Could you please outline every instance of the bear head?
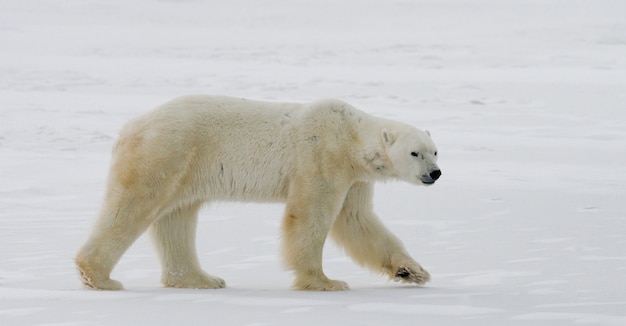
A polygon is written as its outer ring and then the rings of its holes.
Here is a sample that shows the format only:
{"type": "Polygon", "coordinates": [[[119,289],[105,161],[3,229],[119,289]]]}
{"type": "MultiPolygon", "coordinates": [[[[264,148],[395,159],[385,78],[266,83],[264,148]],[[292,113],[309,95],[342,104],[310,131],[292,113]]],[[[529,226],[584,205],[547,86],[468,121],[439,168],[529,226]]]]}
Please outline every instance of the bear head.
{"type": "Polygon", "coordinates": [[[391,164],[394,176],[402,180],[415,184],[432,185],[441,175],[441,171],[437,164],[438,155],[436,146],[432,140],[429,132],[420,130],[411,126],[407,126],[398,130],[393,130],[383,129],[381,132],[382,141],[386,155],[391,164]]]}

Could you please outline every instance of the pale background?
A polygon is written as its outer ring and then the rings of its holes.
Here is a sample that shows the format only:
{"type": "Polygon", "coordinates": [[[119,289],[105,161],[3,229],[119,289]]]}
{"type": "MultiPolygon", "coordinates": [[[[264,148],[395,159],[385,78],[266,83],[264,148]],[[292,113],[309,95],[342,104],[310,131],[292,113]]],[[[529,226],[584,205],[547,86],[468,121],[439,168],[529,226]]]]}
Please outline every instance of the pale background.
{"type": "Polygon", "coordinates": [[[0,325],[282,325],[626,325],[626,1],[423,0],[267,1],[219,0],[209,1],[1,0],[0,5],[0,325]],[[110,149],[123,122],[173,97],[191,93],[220,94],[276,101],[308,101],[323,97],[338,97],[371,114],[401,120],[431,131],[438,146],[443,176],[434,187],[416,187],[400,183],[377,185],[375,207],[384,222],[402,239],[413,256],[432,273],[433,281],[423,288],[398,285],[358,267],[330,243],[324,255],[327,275],[349,282],[353,291],[338,293],[310,293],[289,291],[293,275],[282,270],[278,254],[281,205],[216,204],[202,211],[198,243],[200,259],[207,271],[225,279],[229,287],[222,290],[178,290],[161,288],[158,262],[147,237],[142,237],[123,258],[112,275],[127,287],[124,292],[97,292],[81,288],[72,260],[95,218],[103,194],[110,149]]]}

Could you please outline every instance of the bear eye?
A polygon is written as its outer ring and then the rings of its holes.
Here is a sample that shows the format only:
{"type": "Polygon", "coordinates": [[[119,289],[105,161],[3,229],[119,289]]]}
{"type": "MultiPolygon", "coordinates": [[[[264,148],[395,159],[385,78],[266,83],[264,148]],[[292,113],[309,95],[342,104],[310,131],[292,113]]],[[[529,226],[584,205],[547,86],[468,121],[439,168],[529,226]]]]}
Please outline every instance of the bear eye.
{"type": "Polygon", "coordinates": [[[411,155],[415,157],[419,157],[419,152],[411,152],[411,155]]]}
{"type": "Polygon", "coordinates": [[[434,156],[437,156],[438,153],[436,152],[434,152],[434,156]]]}

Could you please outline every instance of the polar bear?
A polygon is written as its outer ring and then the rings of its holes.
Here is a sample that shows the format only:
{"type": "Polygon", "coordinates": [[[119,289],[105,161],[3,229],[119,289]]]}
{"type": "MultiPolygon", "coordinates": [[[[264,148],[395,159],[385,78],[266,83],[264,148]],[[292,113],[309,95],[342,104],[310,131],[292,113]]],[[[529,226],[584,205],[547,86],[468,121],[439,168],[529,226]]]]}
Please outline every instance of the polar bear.
{"type": "Polygon", "coordinates": [[[398,179],[417,184],[431,185],[442,175],[437,163],[437,149],[428,133],[406,124],[369,115],[340,100],[321,100],[310,103],[272,103],[228,97],[199,95],[177,98],[129,122],[122,130],[113,151],[104,203],[91,235],[79,251],[75,260],[82,280],[88,287],[104,290],[122,290],[122,284],[110,278],[110,273],[125,251],[146,230],[150,228],[162,266],[162,282],[166,287],[189,288],[225,288],[225,281],[201,270],[195,247],[195,237],[198,211],[204,203],[214,201],[287,202],[282,225],[282,251],[286,267],[295,273],[294,288],[304,290],[347,290],[346,282],[329,279],[322,269],[323,244],[329,234],[355,262],[398,281],[423,285],[431,276],[409,255],[400,241],[379,220],[372,209],[373,181],[398,179]]]}

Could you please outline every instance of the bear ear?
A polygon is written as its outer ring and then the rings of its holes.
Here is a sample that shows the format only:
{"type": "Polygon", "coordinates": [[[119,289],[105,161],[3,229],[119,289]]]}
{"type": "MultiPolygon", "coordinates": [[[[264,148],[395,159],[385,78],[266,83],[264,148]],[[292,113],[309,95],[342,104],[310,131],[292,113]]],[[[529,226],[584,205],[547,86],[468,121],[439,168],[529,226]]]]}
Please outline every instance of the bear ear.
{"type": "Polygon", "coordinates": [[[425,132],[430,138],[431,136],[431,134],[429,130],[425,130],[425,132]]]}
{"type": "Polygon", "coordinates": [[[383,141],[383,143],[387,146],[391,146],[396,140],[396,135],[388,130],[386,129],[382,129],[381,133],[381,137],[383,141]]]}

